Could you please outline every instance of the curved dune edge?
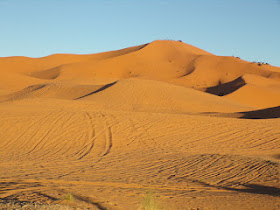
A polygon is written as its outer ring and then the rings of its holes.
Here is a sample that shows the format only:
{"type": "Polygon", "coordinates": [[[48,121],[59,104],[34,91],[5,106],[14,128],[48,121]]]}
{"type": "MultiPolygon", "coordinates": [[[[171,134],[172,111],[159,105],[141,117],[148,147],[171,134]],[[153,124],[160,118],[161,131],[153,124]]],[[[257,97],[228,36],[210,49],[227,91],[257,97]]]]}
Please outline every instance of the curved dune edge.
{"type": "MultiPolygon", "coordinates": [[[[77,55],[63,54],[53,55],[41,58],[30,58],[20,57],[0,58],[1,73],[18,75],[50,80],[74,80],[78,78],[85,79],[89,77],[94,78],[104,77],[117,78],[131,78],[135,77],[162,81],[202,90],[203,89],[230,82],[245,74],[255,74],[261,76],[278,80],[280,75],[279,68],[271,66],[265,65],[260,66],[254,63],[250,63],[237,58],[231,57],[216,56],[200,49],[181,42],[171,41],[156,41],[147,44],[115,51],[96,54],[84,55],[77,55]]],[[[22,83],[28,80],[26,77],[22,83]]]]}
{"type": "Polygon", "coordinates": [[[46,98],[55,99],[72,100],[83,101],[93,103],[104,109],[119,110],[153,112],[182,113],[216,112],[233,112],[250,110],[250,107],[241,105],[225,99],[188,88],[157,81],[138,79],[125,79],[103,85],[75,85],[67,83],[53,83],[36,85],[30,86],[22,90],[15,93],[0,97],[2,102],[15,102],[26,99],[46,98]]]}
{"type": "Polygon", "coordinates": [[[245,75],[241,78],[243,78],[244,84],[241,86],[235,91],[223,97],[234,101],[237,101],[242,104],[258,108],[259,109],[269,108],[279,106],[280,102],[280,84],[276,81],[275,80],[262,77],[255,75],[245,75]]]}

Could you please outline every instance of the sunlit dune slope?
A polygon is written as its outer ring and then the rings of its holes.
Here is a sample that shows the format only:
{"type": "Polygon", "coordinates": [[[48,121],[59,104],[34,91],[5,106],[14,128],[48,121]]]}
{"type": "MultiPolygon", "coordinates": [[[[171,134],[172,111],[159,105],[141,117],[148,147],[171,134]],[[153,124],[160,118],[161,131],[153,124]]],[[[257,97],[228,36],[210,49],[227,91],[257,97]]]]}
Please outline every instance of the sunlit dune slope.
{"type": "Polygon", "coordinates": [[[49,79],[56,78],[60,80],[79,78],[96,77],[128,78],[137,77],[148,79],[159,80],[184,86],[200,89],[210,87],[229,82],[245,74],[254,74],[275,79],[279,79],[279,72],[273,72],[278,68],[272,68],[268,71],[267,68],[232,57],[228,57],[216,56],[194,47],[180,42],[168,41],[156,41],[149,44],[142,46],[131,52],[116,56],[97,60],[95,59],[67,64],[62,65],[58,67],[40,72],[31,72],[30,75],[39,78],[45,78],[49,79]],[[43,76],[47,73],[56,75],[54,76],[43,76]]]}
{"type": "Polygon", "coordinates": [[[113,84],[105,90],[81,97],[81,100],[87,101],[91,101],[95,103],[100,104],[104,107],[115,110],[119,109],[123,110],[142,111],[165,112],[177,112],[181,113],[196,112],[233,112],[250,109],[250,106],[243,106],[237,103],[233,103],[225,99],[195,90],[157,81],[133,79],[128,79],[126,80],[121,80],[113,84]]]}
{"type": "Polygon", "coordinates": [[[66,54],[56,54],[40,58],[33,58],[16,56],[14,57],[4,57],[0,58],[0,94],[5,92],[9,92],[22,89],[25,87],[42,82],[44,80],[55,79],[60,73],[60,66],[64,64],[83,62],[90,60],[96,61],[113,57],[119,56],[136,51],[142,48],[147,45],[139,45],[141,46],[132,47],[120,50],[110,52],[106,52],[97,54],[82,55],[66,54]]]}
{"type": "Polygon", "coordinates": [[[81,101],[92,103],[105,109],[137,111],[170,112],[188,113],[191,112],[234,112],[250,110],[250,106],[243,105],[214,95],[207,94],[197,90],[192,89],[157,81],[138,79],[123,79],[114,82],[102,85],[76,85],[69,83],[49,83],[30,86],[20,91],[0,97],[1,102],[9,102],[26,99],[47,98],[81,101]]]}
{"type": "Polygon", "coordinates": [[[121,79],[134,78],[150,80],[156,80],[196,89],[218,95],[225,95],[224,90],[226,86],[226,94],[236,91],[236,80],[246,74],[252,74],[278,81],[280,80],[280,72],[279,68],[264,64],[260,65],[252,63],[233,57],[216,56],[193,46],[177,41],[155,41],[147,44],[115,51],[96,54],[82,55],[62,54],[58,54],[40,58],[12,57],[4,58],[0,58],[1,90],[0,94],[9,93],[20,90],[33,85],[50,83],[50,81],[68,81],[77,85],[97,85],[90,81],[99,78],[111,78],[112,81],[121,79]],[[222,89],[222,91],[211,91],[216,89],[222,89]]]}
{"type": "Polygon", "coordinates": [[[280,102],[280,85],[277,81],[258,76],[254,75],[244,75],[242,78],[244,82],[244,85],[243,85],[232,93],[225,96],[224,97],[243,104],[246,105],[258,108],[263,108],[274,107],[279,106],[280,102]]]}

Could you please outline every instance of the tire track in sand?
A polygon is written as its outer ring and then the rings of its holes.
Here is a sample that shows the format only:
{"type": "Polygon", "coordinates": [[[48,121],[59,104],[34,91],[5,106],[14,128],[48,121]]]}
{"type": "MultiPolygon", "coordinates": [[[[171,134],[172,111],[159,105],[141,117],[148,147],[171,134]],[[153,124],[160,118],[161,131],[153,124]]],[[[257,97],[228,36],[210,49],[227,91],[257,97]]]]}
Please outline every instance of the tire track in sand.
{"type": "Polygon", "coordinates": [[[88,141],[89,143],[87,144],[78,152],[75,154],[79,155],[78,160],[80,160],[87,156],[89,154],[90,154],[94,147],[96,138],[95,131],[95,125],[94,125],[92,116],[87,112],[85,112],[86,117],[88,122],[88,128],[89,126],[88,133],[88,141]]]}
{"type": "Polygon", "coordinates": [[[104,122],[105,142],[105,147],[103,153],[102,152],[101,156],[106,156],[110,151],[112,147],[112,133],[111,126],[110,126],[106,117],[104,114],[101,114],[102,119],[103,117],[105,124],[104,122]]]}

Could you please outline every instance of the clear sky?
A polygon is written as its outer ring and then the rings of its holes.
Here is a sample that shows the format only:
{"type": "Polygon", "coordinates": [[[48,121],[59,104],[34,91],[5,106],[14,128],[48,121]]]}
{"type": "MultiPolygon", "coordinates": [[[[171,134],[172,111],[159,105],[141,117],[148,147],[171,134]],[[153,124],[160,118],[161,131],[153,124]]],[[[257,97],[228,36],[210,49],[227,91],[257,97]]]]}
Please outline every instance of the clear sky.
{"type": "Polygon", "coordinates": [[[21,56],[40,57],[55,53],[71,53],[86,54],[118,49],[150,42],[157,39],[168,39],[181,40],[187,43],[201,48],[217,55],[238,56],[245,60],[267,62],[273,65],[280,66],[280,0],[0,0],[0,56],[21,56]]]}

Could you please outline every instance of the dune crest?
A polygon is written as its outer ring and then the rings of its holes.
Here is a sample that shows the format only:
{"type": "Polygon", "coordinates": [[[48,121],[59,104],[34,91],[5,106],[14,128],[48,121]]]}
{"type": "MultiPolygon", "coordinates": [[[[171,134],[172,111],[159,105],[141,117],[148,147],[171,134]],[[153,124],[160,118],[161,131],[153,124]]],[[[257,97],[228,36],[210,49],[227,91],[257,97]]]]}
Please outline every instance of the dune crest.
{"type": "Polygon", "coordinates": [[[246,74],[252,74],[280,81],[280,72],[279,68],[266,65],[259,65],[231,57],[216,56],[200,49],[184,43],[176,41],[155,41],[151,43],[115,51],[96,54],[83,55],[61,54],[53,55],[41,58],[12,57],[8,58],[0,58],[0,62],[1,74],[5,74],[0,78],[13,78],[12,74],[22,79],[23,82],[14,84],[11,80],[6,81],[5,89],[21,90],[32,83],[32,78],[44,80],[56,80],[60,81],[69,80],[93,78],[116,78],[114,79],[139,78],[157,80],[195,89],[206,91],[210,88],[229,83],[246,74]]]}

